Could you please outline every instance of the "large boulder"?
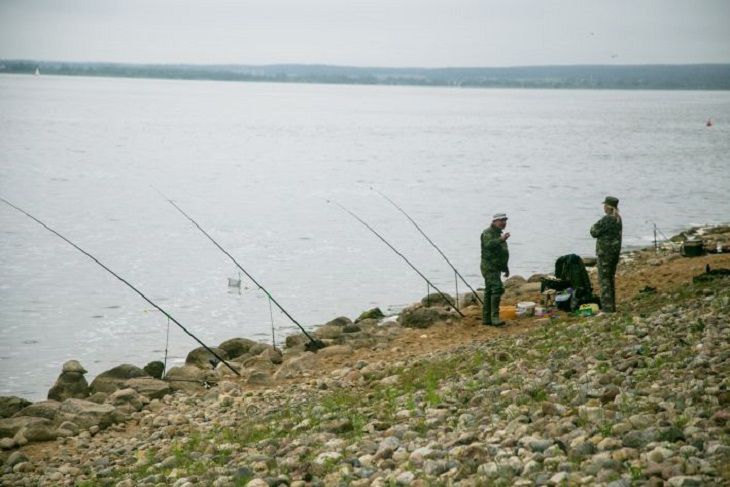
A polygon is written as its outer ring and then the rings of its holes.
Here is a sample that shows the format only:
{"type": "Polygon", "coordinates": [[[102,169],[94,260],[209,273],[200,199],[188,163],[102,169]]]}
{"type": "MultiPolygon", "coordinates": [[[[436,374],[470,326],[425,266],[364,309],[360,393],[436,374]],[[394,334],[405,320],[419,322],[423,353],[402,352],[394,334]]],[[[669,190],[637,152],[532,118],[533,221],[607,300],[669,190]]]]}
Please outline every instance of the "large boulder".
{"type": "Polygon", "coordinates": [[[342,335],[343,331],[343,326],[335,325],[325,325],[316,329],[313,334],[316,338],[323,339],[337,339],[342,335]]]}
{"type": "Polygon", "coordinates": [[[61,406],[61,402],[54,400],[47,400],[31,404],[17,413],[16,413],[15,417],[24,416],[45,418],[51,420],[55,419],[58,412],[61,406]]]}
{"type": "MultiPolygon", "coordinates": [[[[190,352],[187,356],[185,362],[186,365],[198,367],[199,369],[213,370],[220,360],[204,347],[198,347],[190,352]]],[[[227,353],[223,349],[212,347],[211,350],[217,355],[224,360],[228,359],[227,353]]]]}
{"type": "Polygon", "coordinates": [[[317,355],[311,352],[305,352],[284,361],[284,362],[273,375],[276,380],[298,377],[305,373],[316,369],[319,363],[317,355]]]}
{"type": "Polygon", "coordinates": [[[74,423],[83,429],[87,429],[93,426],[97,426],[102,429],[106,428],[112,424],[123,421],[126,418],[118,412],[112,405],[106,404],[98,404],[81,399],[70,398],[62,403],[57,417],[65,421],[69,421],[74,423]]]}
{"type": "Polygon", "coordinates": [[[525,278],[519,275],[513,275],[506,279],[504,283],[504,287],[507,288],[519,287],[525,284],[527,281],[525,278]]]}
{"type": "Polygon", "coordinates": [[[294,348],[300,346],[302,346],[309,341],[305,335],[300,333],[301,334],[290,335],[286,337],[285,342],[285,348],[294,348]]]}
{"type": "Polygon", "coordinates": [[[145,373],[152,377],[156,379],[162,379],[164,374],[165,368],[165,364],[160,361],[152,361],[147,364],[143,369],[145,373]]]}
{"type": "Polygon", "coordinates": [[[140,377],[142,378],[135,378],[128,380],[125,384],[126,387],[134,389],[139,393],[151,399],[159,399],[172,392],[170,385],[166,382],[161,380],[150,378],[140,377]]]}
{"type": "Polygon", "coordinates": [[[217,383],[218,377],[213,370],[206,370],[190,365],[183,365],[185,366],[174,367],[169,370],[166,376],[166,379],[173,390],[183,390],[191,392],[197,392],[202,391],[217,383]]]}
{"type": "Polygon", "coordinates": [[[248,352],[258,342],[245,338],[232,338],[221,343],[218,348],[226,352],[228,359],[234,359],[248,352]]]}
{"type": "Polygon", "coordinates": [[[249,354],[253,356],[259,355],[269,350],[275,350],[273,346],[269,344],[265,343],[254,343],[248,351],[249,354]]]}
{"type": "Polygon", "coordinates": [[[37,422],[26,426],[18,432],[29,442],[35,442],[50,441],[57,438],[58,434],[56,426],[51,421],[45,422],[37,422]]]}
{"type": "Polygon", "coordinates": [[[49,419],[36,417],[19,416],[16,417],[0,419],[0,438],[11,438],[15,436],[18,431],[30,425],[51,425],[52,423],[49,419]]]}
{"type": "Polygon", "coordinates": [[[453,314],[440,307],[425,307],[415,306],[410,308],[406,308],[400,315],[397,322],[402,326],[408,328],[427,328],[437,323],[449,320],[455,317],[453,314]]]}
{"type": "Polygon", "coordinates": [[[0,396],[0,419],[10,417],[14,415],[19,411],[24,408],[31,404],[31,402],[25,399],[15,396],[0,396]]]}
{"type": "Polygon", "coordinates": [[[143,396],[133,388],[128,388],[124,389],[120,389],[111,394],[107,399],[106,402],[128,414],[139,411],[144,407],[144,405],[149,403],[149,399],[143,396]]]}
{"type": "Polygon", "coordinates": [[[460,298],[459,304],[461,308],[476,305],[480,305],[480,299],[482,303],[484,299],[484,294],[483,290],[476,290],[476,294],[470,291],[468,293],[464,293],[460,298]]]}
{"type": "Polygon", "coordinates": [[[89,386],[84,376],[86,371],[77,360],[70,360],[63,364],[62,372],[57,379],[54,385],[48,392],[47,398],[58,401],[63,401],[69,398],[78,398],[82,399],[89,396],[89,386]]]}
{"type": "Polygon", "coordinates": [[[382,319],[385,315],[383,313],[380,308],[376,307],[361,313],[359,317],[355,321],[355,324],[363,320],[368,319],[373,319],[378,320],[382,319]]]}
{"type": "Polygon", "coordinates": [[[429,294],[421,299],[421,304],[425,306],[437,306],[448,307],[452,305],[455,305],[455,301],[453,297],[446,293],[440,294],[442,293],[435,292],[429,294]]]}
{"type": "Polygon", "coordinates": [[[142,369],[130,364],[122,364],[98,375],[91,383],[90,388],[90,393],[103,392],[109,394],[124,387],[125,382],[131,378],[148,376],[142,369]]]}
{"type": "Polygon", "coordinates": [[[340,316],[326,323],[325,326],[336,326],[343,327],[349,324],[352,324],[352,320],[346,317],[342,316],[340,316]]]}

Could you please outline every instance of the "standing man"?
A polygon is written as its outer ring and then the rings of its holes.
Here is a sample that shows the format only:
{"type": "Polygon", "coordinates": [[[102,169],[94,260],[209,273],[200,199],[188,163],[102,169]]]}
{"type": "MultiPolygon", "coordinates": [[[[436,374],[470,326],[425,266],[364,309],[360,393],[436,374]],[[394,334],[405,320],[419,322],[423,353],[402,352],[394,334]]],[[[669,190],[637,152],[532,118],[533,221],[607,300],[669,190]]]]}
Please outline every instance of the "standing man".
{"type": "Polygon", "coordinates": [[[509,270],[508,266],[509,254],[507,243],[510,233],[503,233],[508,219],[505,213],[496,213],[493,217],[490,227],[484,230],[481,235],[481,272],[485,280],[483,311],[483,325],[502,326],[506,323],[499,319],[499,309],[501,296],[504,292],[500,274],[504,273],[504,277],[509,277],[509,270]]]}
{"type": "Polygon", "coordinates": [[[596,249],[598,273],[600,285],[601,303],[603,311],[612,313],[616,311],[615,302],[615,275],[622,243],[622,220],[618,210],[619,199],[608,195],[603,202],[605,215],[590,228],[591,237],[596,238],[596,249]]]}

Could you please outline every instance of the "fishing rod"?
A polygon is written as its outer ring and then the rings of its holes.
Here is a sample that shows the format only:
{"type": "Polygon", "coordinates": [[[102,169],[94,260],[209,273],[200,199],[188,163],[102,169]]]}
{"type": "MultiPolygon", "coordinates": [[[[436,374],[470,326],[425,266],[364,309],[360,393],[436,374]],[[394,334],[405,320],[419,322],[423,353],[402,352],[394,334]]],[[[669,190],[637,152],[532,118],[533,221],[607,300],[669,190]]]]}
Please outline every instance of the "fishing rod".
{"type": "Polygon", "coordinates": [[[184,211],[172,200],[158,190],[156,190],[162,197],[191,222],[220,250],[233,261],[233,262],[261,291],[265,293],[272,302],[299,328],[310,341],[307,347],[308,350],[315,351],[325,347],[325,344],[320,340],[315,339],[305,330],[301,324],[292,317],[260,283],[239,264],[237,260],[214,239],[190,216],[184,211]]]}
{"type": "MultiPolygon", "coordinates": [[[[427,282],[427,284],[434,288],[445,301],[463,318],[466,316],[451,302],[451,300],[437,287],[422,273],[401,253],[367,223],[354,213],[342,205],[335,201],[331,201],[336,205],[351,215],[361,223],[373,233],[384,243],[399,256],[421,277],[427,282]]],[[[327,200],[329,204],[331,200],[327,200]]]]}
{"type": "Polygon", "coordinates": [[[38,223],[46,229],[56,235],[92,260],[116,278],[125,284],[139,295],[147,302],[162,313],[209,352],[217,359],[222,362],[232,371],[238,376],[241,374],[237,371],[214,351],[189,331],[179,322],[167,312],[151,300],[135,287],[126,280],[113,271],[88,252],[83,249],[56,231],[34,216],[5,199],[0,196],[0,200],[38,223]]]}
{"type": "Polygon", "coordinates": [[[375,191],[384,198],[402,213],[406,216],[406,217],[429,243],[435,248],[444,259],[449,266],[453,269],[455,273],[461,280],[472,292],[479,303],[483,304],[482,300],[476,292],[459,272],[440,248],[432,241],[415,221],[409,216],[407,212],[386,195],[380,191],[372,187],[370,189],[375,191]]]}

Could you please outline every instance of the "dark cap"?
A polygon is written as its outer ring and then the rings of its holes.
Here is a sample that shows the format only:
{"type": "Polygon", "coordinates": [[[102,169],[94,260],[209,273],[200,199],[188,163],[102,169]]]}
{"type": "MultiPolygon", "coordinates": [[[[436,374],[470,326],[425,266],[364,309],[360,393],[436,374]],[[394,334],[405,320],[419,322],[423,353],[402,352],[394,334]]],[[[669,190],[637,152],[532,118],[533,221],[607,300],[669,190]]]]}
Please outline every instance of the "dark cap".
{"type": "Polygon", "coordinates": [[[610,207],[616,208],[618,207],[619,199],[615,197],[610,196],[606,196],[606,197],[603,203],[605,205],[612,206],[610,207]]]}

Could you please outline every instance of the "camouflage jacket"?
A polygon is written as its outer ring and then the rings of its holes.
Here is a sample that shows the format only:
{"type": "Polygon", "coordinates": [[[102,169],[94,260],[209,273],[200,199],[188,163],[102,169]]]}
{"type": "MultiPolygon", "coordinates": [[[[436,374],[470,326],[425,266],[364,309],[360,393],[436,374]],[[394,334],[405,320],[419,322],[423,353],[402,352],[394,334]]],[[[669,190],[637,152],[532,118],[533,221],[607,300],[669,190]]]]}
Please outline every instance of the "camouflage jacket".
{"type": "Polygon", "coordinates": [[[620,253],[622,242],[622,223],[621,219],[614,216],[606,215],[591,227],[590,232],[591,236],[597,239],[596,244],[596,253],[597,257],[605,259],[618,259],[620,253]]]}
{"type": "Polygon", "coordinates": [[[491,226],[482,232],[481,237],[481,272],[484,277],[487,272],[508,272],[508,266],[509,254],[507,242],[500,239],[503,231],[495,226],[491,226]]]}

